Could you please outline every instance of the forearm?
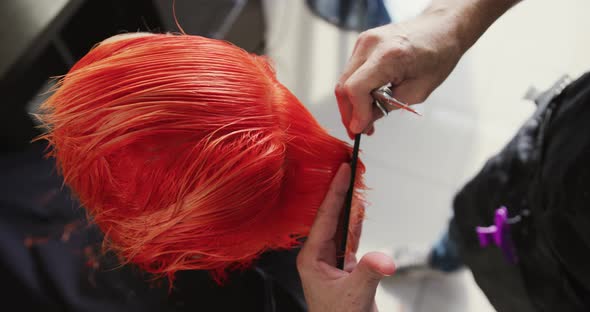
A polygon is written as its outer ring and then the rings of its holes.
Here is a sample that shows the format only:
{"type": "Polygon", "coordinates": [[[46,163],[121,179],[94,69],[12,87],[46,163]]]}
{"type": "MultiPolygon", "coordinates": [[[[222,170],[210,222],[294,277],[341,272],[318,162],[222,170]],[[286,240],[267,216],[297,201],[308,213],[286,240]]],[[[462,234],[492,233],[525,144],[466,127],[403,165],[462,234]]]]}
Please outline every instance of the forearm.
{"type": "Polygon", "coordinates": [[[444,16],[450,24],[456,37],[462,53],[466,52],[495,21],[520,0],[433,0],[424,12],[424,14],[432,14],[444,16]]]}

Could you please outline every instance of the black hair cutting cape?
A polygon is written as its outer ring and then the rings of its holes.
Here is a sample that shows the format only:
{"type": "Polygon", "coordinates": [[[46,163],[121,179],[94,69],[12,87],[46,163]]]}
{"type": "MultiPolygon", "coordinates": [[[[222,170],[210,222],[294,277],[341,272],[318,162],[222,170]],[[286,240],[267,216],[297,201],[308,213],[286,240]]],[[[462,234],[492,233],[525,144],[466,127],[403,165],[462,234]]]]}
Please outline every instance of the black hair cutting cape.
{"type": "Polygon", "coordinates": [[[456,196],[454,202],[454,215],[450,227],[451,238],[459,243],[459,249],[465,262],[472,271],[475,279],[494,307],[499,311],[590,311],[590,74],[584,74],[550,101],[540,101],[535,112],[502,151],[488,160],[483,168],[456,196]],[[507,206],[510,217],[531,213],[512,227],[512,237],[519,260],[516,265],[507,262],[500,249],[492,247],[480,248],[475,229],[479,225],[487,226],[494,223],[494,210],[501,206],[507,206]]]}
{"type": "Polygon", "coordinates": [[[298,312],[306,310],[295,262],[297,250],[274,252],[263,255],[252,268],[230,274],[225,286],[218,286],[207,272],[198,271],[180,272],[171,291],[165,278],[157,281],[130,265],[123,266],[113,254],[103,254],[101,250],[102,236],[96,227],[87,223],[84,211],[71,196],[55,169],[55,162],[51,159],[44,159],[45,143],[33,143],[24,150],[0,154],[0,270],[4,287],[1,293],[3,311],[110,311],[158,311],[251,311],[256,312],[289,311],[298,312]]]}

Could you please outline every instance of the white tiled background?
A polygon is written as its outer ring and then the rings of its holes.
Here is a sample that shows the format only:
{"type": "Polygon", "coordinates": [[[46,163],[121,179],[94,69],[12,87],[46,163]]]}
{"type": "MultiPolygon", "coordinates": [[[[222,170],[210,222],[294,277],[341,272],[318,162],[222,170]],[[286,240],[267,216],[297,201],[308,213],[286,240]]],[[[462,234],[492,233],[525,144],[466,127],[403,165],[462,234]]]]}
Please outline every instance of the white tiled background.
{"type": "MultiPolygon", "coordinates": [[[[366,181],[372,189],[367,195],[370,202],[359,253],[408,244],[429,245],[444,229],[451,212],[451,201],[458,188],[477,172],[485,160],[503,146],[533,109],[533,104],[522,99],[529,86],[547,87],[562,74],[567,73],[575,77],[590,69],[590,21],[587,17],[590,7],[589,0],[525,0],[497,21],[465,56],[445,83],[423,104],[418,106],[424,117],[417,117],[408,113],[398,112],[379,122],[375,136],[362,138],[362,157],[367,166],[366,181]]],[[[313,16],[301,0],[267,0],[269,32],[269,54],[273,58],[280,80],[291,89],[333,135],[348,140],[341,124],[333,92],[333,88],[354,44],[357,33],[341,31],[313,16]]],[[[474,283],[470,273],[465,272],[445,279],[388,279],[383,281],[378,291],[377,301],[381,311],[421,312],[426,311],[494,311],[474,283]]],[[[426,4],[426,0],[389,0],[388,4],[396,21],[411,18],[426,4]]]]}

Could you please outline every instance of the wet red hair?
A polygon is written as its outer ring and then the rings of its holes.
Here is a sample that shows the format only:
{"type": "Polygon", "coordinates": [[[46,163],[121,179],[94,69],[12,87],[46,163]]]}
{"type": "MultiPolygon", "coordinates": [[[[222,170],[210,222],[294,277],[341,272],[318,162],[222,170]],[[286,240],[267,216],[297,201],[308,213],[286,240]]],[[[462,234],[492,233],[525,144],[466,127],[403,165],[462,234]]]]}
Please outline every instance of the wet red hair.
{"type": "MultiPolygon", "coordinates": [[[[328,134],[290,91],[277,81],[274,71],[265,58],[251,54],[229,43],[197,36],[160,34],[132,38],[100,44],[79,61],[61,81],[55,93],[43,104],[40,118],[49,129],[43,137],[49,142],[61,174],[105,235],[105,242],[126,260],[150,272],[172,277],[177,270],[209,269],[219,281],[229,269],[247,267],[261,252],[294,247],[308,232],[316,213],[340,164],[350,161],[352,147],[328,134]]],[[[361,188],[364,168],[361,163],[356,188],[361,188]]],[[[362,217],[362,208],[357,204],[355,221],[362,217]]]]}

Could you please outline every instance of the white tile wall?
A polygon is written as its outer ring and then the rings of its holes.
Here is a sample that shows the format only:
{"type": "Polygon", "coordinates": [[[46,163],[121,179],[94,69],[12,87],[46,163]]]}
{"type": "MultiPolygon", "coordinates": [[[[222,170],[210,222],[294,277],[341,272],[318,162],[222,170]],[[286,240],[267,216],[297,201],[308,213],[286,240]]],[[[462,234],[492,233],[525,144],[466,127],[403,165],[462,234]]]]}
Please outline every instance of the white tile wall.
{"type": "MultiPolygon", "coordinates": [[[[451,213],[450,205],[455,191],[481,168],[485,160],[505,144],[533,109],[533,104],[521,99],[531,83],[544,89],[562,74],[568,73],[575,77],[590,69],[590,20],[586,16],[590,9],[590,2],[586,0],[526,0],[502,17],[465,56],[445,83],[419,108],[425,116],[417,117],[408,113],[396,113],[378,123],[374,137],[364,137],[361,146],[367,169],[366,180],[372,190],[368,194],[370,204],[359,253],[406,244],[428,245],[442,232],[451,213]]],[[[333,88],[358,34],[339,30],[313,16],[304,5],[305,1],[281,0],[266,0],[265,5],[269,11],[269,53],[275,63],[279,79],[305,103],[320,122],[336,136],[348,140],[341,124],[333,92],[333,88]]],[[[494,311],[473,281],[470,272],[466,271],[445,279],[417,279],[392,278],[384,281],[378,290],[377,301],[382,311],[494,311]]],[[[394,17],[398,20],[410,18],[424,6],[427,0],[389,0],[387,6],[395,10],[394,17]]]]}

